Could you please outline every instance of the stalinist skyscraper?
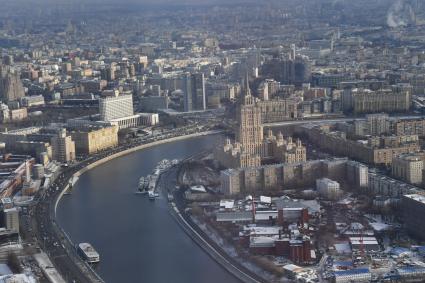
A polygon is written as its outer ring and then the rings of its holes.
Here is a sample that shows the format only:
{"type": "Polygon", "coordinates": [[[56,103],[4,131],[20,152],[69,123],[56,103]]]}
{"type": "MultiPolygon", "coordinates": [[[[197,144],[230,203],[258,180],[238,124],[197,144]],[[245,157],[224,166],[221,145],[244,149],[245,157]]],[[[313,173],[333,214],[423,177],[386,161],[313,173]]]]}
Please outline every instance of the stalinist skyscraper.
{"type": "Polygon", "coordinates": [[[237,109],[237,121],[236,138],[236,142],[241,143],[242,151],[247,154],[263,156],[263,128],[261,118],[261,111],[260,107],[256,104],[255,99],[251,94],[249,86],[248,75],[245,80],[245,85],[244,94],[237,109]]]}
{"type": "Polygon", "coordinates": [[[236,138],[233,144],[228,138],[223,146],[216,149],[214,153],[215,157],[221,165],[227,168],[245,168],[249,167],[254,168],[262,165],[262,160],[289,163],[300,162],[306,160],[306,151],[300,141],[293,142],[292,138],[284,139],[282,133],[275,137],[270,129],[267,137],[264,138],[260,106],[256,100],[251,94],[247,77],[244,85],[244,93],[239,102],[236,115],[237,125],[235,131],[236,138]]]}

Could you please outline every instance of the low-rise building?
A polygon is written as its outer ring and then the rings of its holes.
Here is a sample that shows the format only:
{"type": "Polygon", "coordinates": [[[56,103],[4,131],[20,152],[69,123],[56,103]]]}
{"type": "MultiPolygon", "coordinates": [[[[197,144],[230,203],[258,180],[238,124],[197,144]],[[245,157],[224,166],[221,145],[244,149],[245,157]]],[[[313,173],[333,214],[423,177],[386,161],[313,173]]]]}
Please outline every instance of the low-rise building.
{"type": "Polygon", "coordinates": [[[36,106],[40,106],[45,104],[45,101],[43,95],[34,95],[32,96],[25,96],[21,98],[21,102],[22,106],[27,107],[36,106]]]}
{"type": "Polygon", "coordinates": [[[367,268],[357,268],[359,269],[355,269],[340,271],[335,271],[334,274],[334,282],[337,283],[364,282],[369,282],[372,278],[371,271],[367,268]]]}
{"type": "Polygon", "coordinates": [[[20,121],[26,119],[28,116],[27,108],[21,108],[17,109],[13,109],[9,111],[10,115],[10,120],[13,121],[20,121]]]}

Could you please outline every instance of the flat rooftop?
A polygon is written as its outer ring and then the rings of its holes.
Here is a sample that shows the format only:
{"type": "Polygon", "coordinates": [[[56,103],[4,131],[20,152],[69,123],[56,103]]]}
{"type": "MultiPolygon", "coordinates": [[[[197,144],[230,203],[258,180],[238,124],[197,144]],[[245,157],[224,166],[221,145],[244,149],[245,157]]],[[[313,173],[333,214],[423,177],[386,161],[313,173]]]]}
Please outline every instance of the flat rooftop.
{"type": "Polygon", "coordinates": [[[423,204],[425,204],[425,196],[417,194],[412,194],[408,195],[405,195],[406,198],[410,198],[410,199],[414,200],[423,204]]]}

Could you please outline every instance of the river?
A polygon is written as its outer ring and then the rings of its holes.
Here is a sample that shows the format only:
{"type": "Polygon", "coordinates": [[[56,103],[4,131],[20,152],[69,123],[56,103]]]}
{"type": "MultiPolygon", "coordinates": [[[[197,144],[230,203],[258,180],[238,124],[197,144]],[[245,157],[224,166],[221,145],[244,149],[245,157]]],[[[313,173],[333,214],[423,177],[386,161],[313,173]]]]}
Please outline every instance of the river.
{"type": "Polygon", "coordinates": [[[148,200],[145,196],[134,194],[140,176],[150,174],[158,162],[163,159],[185,158],[205,149],[212,148],[220,137],[216,135],[188,139],[149,148],[118,158],[99,166],[83,174],[75,186],[71,195],[65,195],[59,205],[57,215],[59,223],[69,235],[74,243],[90,242],[100,254],[102,260],[95,269],[106,282],[186,283],[192,282],[203,283],[230,282],[239,282],[211,258],[185,234],[169,213],[166,198],[162,197],[153,202],[148,200]]]}

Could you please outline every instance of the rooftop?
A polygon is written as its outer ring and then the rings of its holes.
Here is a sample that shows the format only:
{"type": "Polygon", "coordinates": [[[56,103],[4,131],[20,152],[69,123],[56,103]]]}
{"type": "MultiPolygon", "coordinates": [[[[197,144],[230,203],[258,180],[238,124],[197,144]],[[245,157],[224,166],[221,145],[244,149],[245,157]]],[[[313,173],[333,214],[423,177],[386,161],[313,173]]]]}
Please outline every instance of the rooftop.
{"type": "Polygon", "coordinates": [[[406,195],[403,197],[409,198],[416,201],[421,203],[424,204],[425,204],[425,196],[417,194],[409,194],[411,195],[406,195]]]}
{"type": "Polygon", "coordinates": [[[370,273],[369,269],[367,268],[359,268],[357,269],[348,270],[342,271],[335,271],[334,273],[336,277],[345,276],[352,276],[362,274],[366,274],[370,273]]]}

